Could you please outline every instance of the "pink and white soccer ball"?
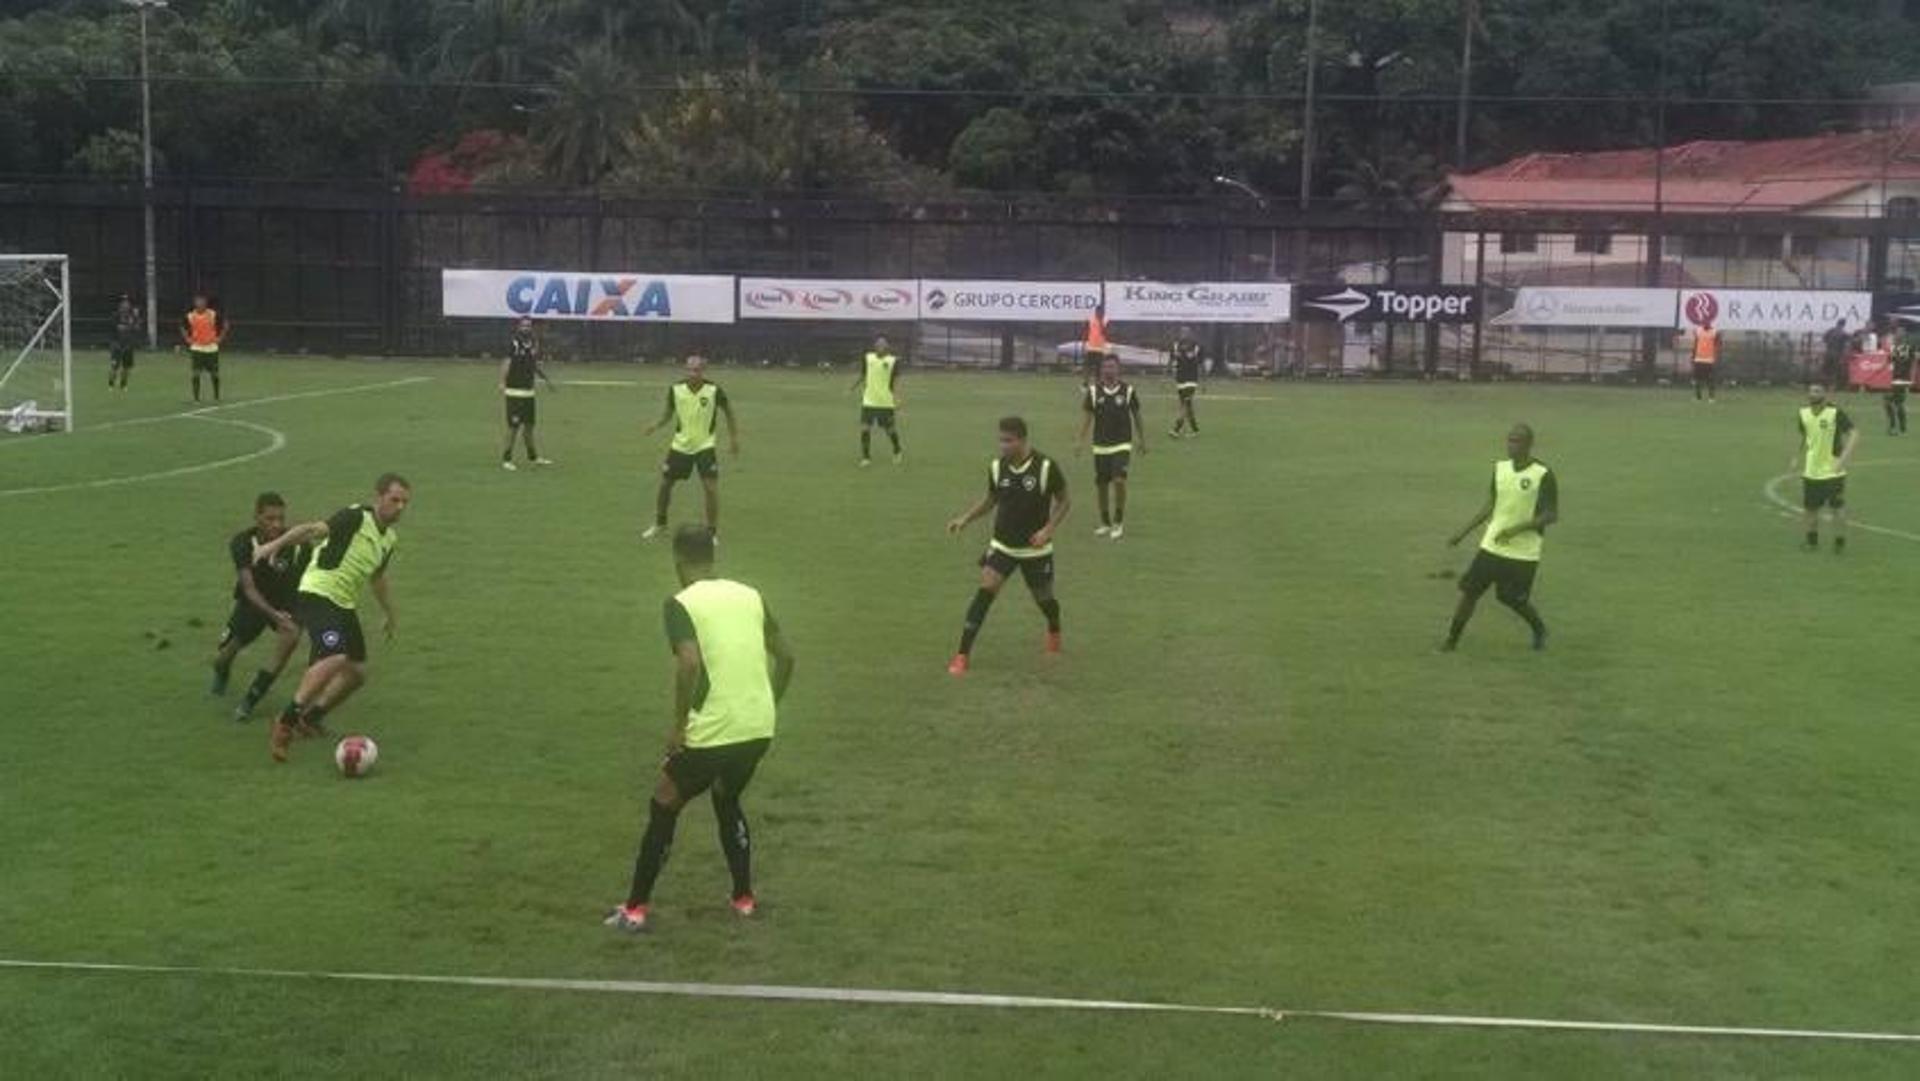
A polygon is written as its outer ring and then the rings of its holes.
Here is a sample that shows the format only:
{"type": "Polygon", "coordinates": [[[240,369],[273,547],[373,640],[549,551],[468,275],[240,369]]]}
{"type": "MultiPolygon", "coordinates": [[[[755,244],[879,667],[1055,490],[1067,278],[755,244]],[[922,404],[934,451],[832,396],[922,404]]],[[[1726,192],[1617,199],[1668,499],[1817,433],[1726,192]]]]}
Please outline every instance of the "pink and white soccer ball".
{"type": "Polygon", "coordinates": [[[369,773],[377,762],[379,753],[377,745],[372,738],[362,735],[348,735],[339,741],[336,747],[334,758],[341,775],[350,779],[362,777],[369,773]]]}

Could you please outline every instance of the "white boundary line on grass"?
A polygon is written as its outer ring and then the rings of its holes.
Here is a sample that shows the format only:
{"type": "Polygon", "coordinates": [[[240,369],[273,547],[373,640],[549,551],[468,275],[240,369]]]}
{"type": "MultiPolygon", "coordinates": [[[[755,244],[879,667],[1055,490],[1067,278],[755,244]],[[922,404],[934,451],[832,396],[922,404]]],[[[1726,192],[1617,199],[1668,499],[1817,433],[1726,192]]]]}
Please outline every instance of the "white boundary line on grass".
{"type": "Polygon", "coordinates": [[[198,976],[465,987],[470,988],[627,994],[703,998],[883,1005],[1173,1013],[1255,1017],[1278,1021],[1294,1018],[1381,1025],[1571,1031],[1618,1034],[1727,1037],[1889,1043],[1920,1043],[1920,1034],[1864,1031],[1685,1025],[1411,1013],[1303,1010],[993,994],[771,985],[313,971],[212,966],[143,965],[96,962],[0,959],[0,969],[93,973],[198,976]]]}
{"type": "MultiPolygon", "coordinates": [[[[1763,487],[1763,494],[1771,505],[1787,516],[1797,517],[1804,511],[1781,494],[1781,486],[1799,476],[1796,472],[1790,471],[1771,478],[1763,487]]],[[[1848,527],[1920,543],[1920,533],[1916,533],[1872,524],[1849,518],[1848,527]]],[[[1874,466],[1893,464],[1905,464],[1905,460],[1895,459],[1884,461],[1869,461],[1852,463],[1856,467],[1874,466]]]]}
{"type": "Polygon", "coordinates": [[[198,420],[248,429],[266,435],[269,440],[267,445],[245,454],[158,471],[53,485],[24,487],[0,490],[0,498],[114,487],[217,470],[259,459],[284,449],[288,441],[285,433],[265,425],[243,420],[211,416],[214,412],[265,404],[370,391],[426,382],[431,378],[422,376],[376,383],[264,397],[203,407],[177,413],[127,419],[84,429],[81,433],[175,420],[198,420]]]}
{"type": "MultiPolygon", "coordinates": [[[[582,379],[578,380],[563,380],[560,385],[567,386],[613,388],[635,387],[663,389],[672,385],[672,381],[603,379],[582,379]]],[[[1252,395],[1208,394],[1203,392],[1197,400],[1204,401],[1266,402],[1283,400],[1278,395],[1252,395]]],[[[788,390],[799,390],[803,392],[826,392],[851,394],[845,387],[800,387],[796,388],[782,388],[783,393],[788,390]]]]}

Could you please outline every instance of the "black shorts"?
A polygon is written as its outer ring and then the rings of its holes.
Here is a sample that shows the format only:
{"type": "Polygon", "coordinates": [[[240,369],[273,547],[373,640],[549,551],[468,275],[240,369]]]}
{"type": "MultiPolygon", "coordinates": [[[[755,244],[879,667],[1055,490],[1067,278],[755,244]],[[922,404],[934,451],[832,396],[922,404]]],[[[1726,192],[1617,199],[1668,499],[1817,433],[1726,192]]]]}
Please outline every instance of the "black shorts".
{"type": "Polygon", "coordinates": [[[1709,383],[1714,381],[1717,364],[1695,361],[1692,365],[1692,377],[1695,382],[1709,383]]]}
{"type": "Polygon", "coordinates": [[[1803,508],[1809,512],[1817,511],[1823,508],[1843,509],[1845,505],[1846,476],[1822,479],[1803,478],[1803,508]]]}
{"type": "Polygon", "coordinates": [[[715,746],[682,748],[668,755],[662,765],[663,772],[672,779],[682,801],[690,801],[717,783],[728,796],[738,797],[744,792],[772,741],[770,737],[742,742],[715,746]]]}
{"type": "Polygon", "coordinates": [[[1011,578],[1017,568],[1031,590],[1040,590],[1051,585],[1055,576],[1054,558],[1052,554],[1030,557],[1018,557],[996,548],[989,548],[980,561],[981,566],[991,568],[1003,578],[1011,578]]]}
{"type": "Polygon", "coordinates": [[[242,649],[255,641],[263,632],[274,629],[274,625],[268,617],[252,604],[244,600],[237,600],[223,631],[219,644],[223,647],[236,642],[242,649]]]}
{"type": "Polygon", "coordinates": [[[218,351],[209,352],[189,350],[191,361],[191,368],[193,372],[205,372],[218,375],[220,366],[220,355],[218,351]]]}
{"type": "Polygon", "coordinates": [[[310,664],[330,656],[343,655],[354,662],[364,662],[367,658],[366,643],[357,614],[354,610],[341,607],[316,594],[301,592],[296,599],[296,619],[311,641],[310,664]]]}
{"type": "Polygon", "coordinates": [[[896,410],[891,407],[871,407],[863,406],[861,410],[860,421],[862,427],[878,426],[891,431],[895,426],[896,410]]]}
{"type": "Polygon", "coordinates": [[[536,399],[531,397],[509,397],[504,398],[506,422],[510,428],[533,428],[536,423],[536,399]]]}
{"type": "Polygon", "coordinates": [[[1477,599],[1490,588],[1494,588],[1499,599],[1513,604],[1529,600],[1539,562],[1507,558],[1482,549],[1477,554],[1459,583],[1459,590],[1466,595],[1477,599]]]}
{"type": "Polygon", "coordinates": [[[680,481],[690,478],[696,470],[703,479],[718,478],[719,470],[716,448],[709,448],[692,454],[670,450],[662,466],[662,473],[669,481],[680,481]]]}
{"type": "Polygon", "coordinates": [[[135,351],[133,346],[115,344],[110,351],[110,362],[113,367],[130,368],[135,364],[135,351]]]}
{"type": "Polygon", "coordinates": [[[1104,485],[1114,480],[1126,480],[1129,474],[1131,454],[1126,451],[1104,454],[1096,453],[1094,457],[1095,475],[1097,484],[1104,485]]]}

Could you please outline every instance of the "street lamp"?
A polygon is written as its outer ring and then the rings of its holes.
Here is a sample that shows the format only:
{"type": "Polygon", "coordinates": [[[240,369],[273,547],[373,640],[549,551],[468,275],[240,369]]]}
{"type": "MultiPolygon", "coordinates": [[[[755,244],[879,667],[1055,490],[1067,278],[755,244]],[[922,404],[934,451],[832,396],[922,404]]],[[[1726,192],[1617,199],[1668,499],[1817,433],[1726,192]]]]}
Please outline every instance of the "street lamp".
{"type": "Polygon", "coordinates": [[[120,0],[138,11],[140,30],[140,63],[143,166],[143,204],[146,314],[148,348],[158,349],[157,280],[153,183],[154,182],[148,40],[148,16],[150,11],[168,9],[168,0],[120,0]]]}
{"type": "MultiPolygon", "coordinates": [[[[1231,188],[1249,197],[1264,211],[1269,210],[1269,200],[1265,194],[1244,180],[1221,174],[1211,178],[1215,184],[1231,188]]],[[[1270,279],[1278,280],[1277,255],[1277,228],[1269,224],[1269,255],[1268,274],[1270,279]]]]}

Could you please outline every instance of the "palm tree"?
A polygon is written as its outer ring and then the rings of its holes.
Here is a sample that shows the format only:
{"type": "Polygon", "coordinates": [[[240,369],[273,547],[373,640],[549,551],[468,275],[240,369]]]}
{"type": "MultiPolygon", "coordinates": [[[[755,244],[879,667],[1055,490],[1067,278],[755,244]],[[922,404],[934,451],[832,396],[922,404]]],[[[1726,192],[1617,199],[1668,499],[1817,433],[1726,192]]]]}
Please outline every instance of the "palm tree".
{"type": "Polygon", "coordinates": [[[638,102],[631,75],[607,43],[598,42],[578,48],[555,72],[545,103],[538,109],[539,146],[546,165],[554,178],[571,185],[592,185],[631,157],[638,102]]]}

